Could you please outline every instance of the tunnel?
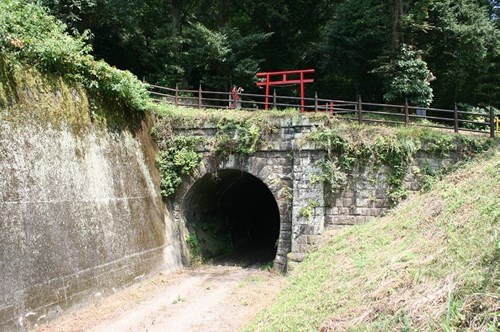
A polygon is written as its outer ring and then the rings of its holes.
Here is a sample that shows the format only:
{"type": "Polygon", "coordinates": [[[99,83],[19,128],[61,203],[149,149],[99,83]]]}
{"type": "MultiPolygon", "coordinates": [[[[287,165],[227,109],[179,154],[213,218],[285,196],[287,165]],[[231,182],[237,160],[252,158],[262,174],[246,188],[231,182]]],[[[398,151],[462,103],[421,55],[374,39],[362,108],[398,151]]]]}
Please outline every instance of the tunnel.
{"type": "Polygon", "coordinates": [[[185,195],[182,205],[182,212],[189,234],[186,239],[190,252],[200,256],[205,261],[229,262],[245,266],[264,264],[272,264],[276,254],[280,225],[280,215],[277,203],[269,188],[258,178],[246,172],[232,169],[224,169],[215,173],[207,174],[194,183],[185,195]]]}

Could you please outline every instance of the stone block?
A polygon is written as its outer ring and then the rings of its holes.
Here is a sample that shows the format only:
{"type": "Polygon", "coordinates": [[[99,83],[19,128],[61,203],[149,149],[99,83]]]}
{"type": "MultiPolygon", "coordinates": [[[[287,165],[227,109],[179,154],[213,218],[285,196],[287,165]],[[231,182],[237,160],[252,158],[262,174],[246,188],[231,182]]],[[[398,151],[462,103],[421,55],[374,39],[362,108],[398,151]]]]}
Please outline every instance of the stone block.
{"type": "Polygon", "coordinates": [[[343,204],[339,206],[348,207],[355,205],[354,200],[355,199],[343,199],[342,203],[343,204]]]}
{"type": "Polygon", "coordinates": [[[277,256],[286,256],[286,255],[289,251],[290,248],[289,247],[287,248],[279,246],[277,250],[277,256]]]}
{"type": "Polygon", "coordinates": [[[376,217],[382,216],[384,213],[386,209],[378,208],[372,208],[371,210],[371,214],[369,215],[376,217]]]}
{"type": "Polygon", "coordinates": [[[308,240],[307,242],[307,235],[301,235],[297,237],[295,242],[300,245],[307,244],[308,240]]]}
{"type": "Polygon", "coordinates": [[[312,235],[316,234],[315,227],[311,225],[301,225],[300,228],[300,234],[307,235],[312,235]]]}
{"type": "Polygon", "coordinates": [[[280,237],[284,239],[291,239],[292,237],[292,231],[290,230],[286,230],[288,231],[281,230],[280,233],[280,237]]]}
{"type": "Polygon", "coordinates": [[[307,244],[312,245],[316,244],[320,238],[320,235],[308,235],[307,238],[307,244]]]}
{"type": "Polygon", "coordinates": [[[291,243],[292,243],[291,239],[279,239],[278,242],[278,247],[286,248],[290,248],[291,247],[291,243]]]}
{"type": "Polygon", "coordinates": [[[325,216],[330,216],[337,215],[339,213],[339,209],[341,208],[335,207],[329,207],[325,209],[325,216]]]}
{"type": "Polygon", "coordinates": [[[351,214],[351,209],[347,207],[343,207],[338,209],[338,214],[341,215],[346,216],[351,214]]]}
{"type": "Polygon", "coordinates": [[[369,207],[371,205],[373,201],[371,199],[365,198],[357,198],[355,201],[355,205],[358,207],[369,207]]]}
{"type": "Polygon", "coordinates": [[[345,190],[342,195],[343,198],[348,199],[352,199],[355,195],[353,191],[351,190],[345,190]]]}
{"type": "Polygon", "coordinates": [[[298,248],[298,252],[306,253],[308,251],[309,247],[309,245],[305,244],[300,244],[296,247],[298,248]]]}
{"type": "Polygon", "coordinates": [[[339,217],[335,218],[335,223],[333,224],[344,225],[354,225],[356,222],[356,218],[353,216],[337,216],[339,217]]]}
{"type": "Polygon", "coordinates": [[[281,222],[280,225],[280,232],[287,231],[291,231],[292,229],[292,223],[290,222],[281,222]]]}
{"type": "Polygon", "coordinates": [[[352,210],[352,215],[356,216],[361,215],[363,214],[363,210],[365,209],[356,207],[353,209],[352,210]]]}
{"type": "Polygon", "coordinates": [[[376,199],[373,205],[376,208],[388,208],[389,206],[388,198],[379,198],[377,199],[376,199]]]}
{"type": "Polygon", "coordinates": [[[334,224],[334,216],[332,215],[327,215],[329,216],[325,216],[325,221],[324,219],[325,225],[325,226],[329,226],[334,224]]]}
{"type": "Polygon", "coordinates": [[[293,272],[293,271],[297,269],[297,268],[300,263],[298,262],[288,261],[286,267],[287,274],[288,273],[293,272]]]}
{"type": "Polygon", "coordinates": [[[302,262],[304,259],[306,255],[305,253],[301,252],[291,252],[287,254],[287,261],[290,262],[302,262]]]}

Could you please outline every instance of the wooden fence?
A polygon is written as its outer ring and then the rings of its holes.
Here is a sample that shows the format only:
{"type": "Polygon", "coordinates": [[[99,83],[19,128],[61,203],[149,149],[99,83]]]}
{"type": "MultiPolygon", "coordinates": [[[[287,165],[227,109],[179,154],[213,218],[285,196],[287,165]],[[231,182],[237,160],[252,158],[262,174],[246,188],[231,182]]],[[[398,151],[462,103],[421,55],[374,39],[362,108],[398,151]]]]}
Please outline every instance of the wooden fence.
{"type": "MultiPolygon", "coordinates": [[[[459,110],[456,106],[453,110],[405,105],[399,105],[363,102],[360,97],[357,101],[350,101],[318,98],[317,94],[312,98],[306,98],[283,96],[278,96],[275,91],[272,95],[267,95],[270,109],[281,109],[290,108],[301,109],[305,112],[328,112],[343,118],[359,122],[384,124],[389,125],[410,125],[447,129],[455,132],[464,131],[486,134],[495,137],[495,126],[500,119],[495,119],[492,107],[488,113],[472,112],[459,110]]],[[[154,85],[147,85],[153,99],[159,102],[166,102],[174,105],[197,108],[238,109],[257,111],[264,111],[266,95],[261,94],[239,93],[239,100],[233,100],[231,92],[210,91],[202,90],[201,86],[196,90],[171,88],[154,85]]]]}

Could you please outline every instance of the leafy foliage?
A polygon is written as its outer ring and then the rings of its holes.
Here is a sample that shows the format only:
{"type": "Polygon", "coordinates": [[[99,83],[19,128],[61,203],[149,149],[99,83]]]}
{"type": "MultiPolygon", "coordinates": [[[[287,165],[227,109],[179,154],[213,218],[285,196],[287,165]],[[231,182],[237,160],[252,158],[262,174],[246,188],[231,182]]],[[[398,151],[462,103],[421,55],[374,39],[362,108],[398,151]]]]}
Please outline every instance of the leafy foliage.
{"type": "Polygon", "coordinates": [[[384,77],[386,82],[388,82],[387,91],[384,95],[384,99],[390,103],[397,103],[402,104],[407,101],[411,105],[415,105],[427,107],[431,104],[433,96],[429,82],[426,80],[430,73],[426,64],[410,46],[403,44],[397,57],[392,61],[375,70],[384,77]]]}
{"type": "Polygon", "coordinates": [[[373,60],[383,54],[387,42],[388,28],[387,5],[382,2],[374,0],[347,0],[339,2],[333,11],[332,18],[323,28],[324,39],[319,45],[319,56],[321,60],[318,64],[324,75],[317,75],[321,83],[327,86],[325,92],[331,89],[342,98],[349,99],[358,94],[365,96],[377,96],[377,90],[382,87],[378,79],[372,72],[376,65],[373,60]]]}
{"type": "Polygon", "coordinates": [[[229,121],[224,119],[217,124],[217,133],[215,137],[215,144],[214,151],[220,155],[241,154],[251,154],[255,152],[261,143],[262,135],[262,129],[257,122],[246,120],[248,121],[238,122],[229,121]]]}
{"type": "MultiPolygon", "coordinates": [[[[404,179],[419,150],[441,156],[447,156],[450,151],[457,151],[457,159],[466,160],[472,156],[490,147],[491,142],[487,140],[481,140],[461,135],[452,135],[431,129],[417,128],[400,128],[390,131],[380,130],[363,126],[353,128],[353,124],[345,127],[340,123],[317,128],[310,135],[308,139],[316,143],[328,152],[326,160],[316,163],[320,173],[313,175],[313,181],[323,181],[332,194],[346,185],[357,166],[363,165],[374,168],[387,167],[387,183],[389,187],[389,197],[391,205],[395,205],[405,198],[408,193],[404,183],[404,179]]],[[[430,176],[432,172],[426,172],[421,176],[430,176]]],[[[427,183],[431,180],[426,178],[427,183]]]]}
{"type": "Polygon", "coordinates": [[[25,63],[35,67],[42,72],[50,72],[81,83],[91,91],[100,96],[121,103],[135,110],[144,111],[152,108],[152,104],[144,85],[130,72],[118,70],[110,66],[103,61],[95,61],[91,54],[92,48],[88,42],[91,36],[90,32],[86,31],[81,34],[75,33],[71,36],[66,32],[67,27],[53,17],[48,15],[44,9],[36,4],[18,0],[5,0],[0,3],[0,51],[5,54],[12,64],[19,63],[25,63]]]}
{"type": "Polygon", "coordinates": [[[421,145],[419,141],[416,141],[406,137],[396,136],[396,138],[387,138],[385,137],[379,138],[375,144],[374,156],[382,163],[390,167],[391,171],[388,177],[389,193],[389,200],[392,206],[398,203],[407,197],[407,192],[403,182],[409,166],[413,160],[414,156],[421,145]]]}
{"type": "Polygon", "coordinates": [[[459,109],[468,113],[462,113],[458,116],[463,120],[472,121],[476,123],[471,123],[467,122],[462,125],[466,128],[483,130],[489,126],[490,111],[492,111],[495,117],[500,117],[500,110],[495,108],[491,106],[488,107],[474,106],[467,104],[462,103],[458,105],[459,109]]]}
{"type": "MultiPolygon", "coordinates": [[[[171,196],[181,182],[183,175],[192,175],[197,168],[202,158],[202,153],[198,151],[203,144],[203,150],[207,150],[215,161],[233,154],[246,155],[254,153],[262,144],[264,137],[273,131],[276,125],[273,119],[274,114],[266,114],[262,113],[258,115],[242,111],[234,111],[229,113],[224,110],[214,110],[208,112],[192,109],[169,109],[158,113],[157,125],[153,129],[152,134],[156,141],[160,150],[158,162],[162,176],[162,194],[166,197],[171,196]],[[176,132],[176,129],[188,126],[212,126],[215,130],[215,135],[209,138],[176,132]]],[[[284,117],[287,113],[279,115],[284,117]]]]}
{"type": "Polygon", "coordinates": [[[173,194],[182,181],[182,175],[190,175],[197,167],[201,160],[201,155],[196,150],[196,145],[202,142],[204,138],[193,136],[179,136],[177,137],[167,139],[160,145],[162,149],[157,157],[161,178],[160,186],[162,195],[167,197],[173,194]]]}
{"type": "MultiPolygon", "coordinates": [[[[450,103],[451,97],[457,101],[478,102],[478,94],[485,94],[481,82],[485,83],[493,79],[498,72],[500,45],[500,30],[494,24],[495,19],[490,19],[486,14],[485,8],[478,1],[468,0],[461,0],[455,1],[448,0],[444,1],[433,1],[429,7],[429,19],[434,25],[430,37],[426,37],[428,45],[430,64],[440,78],[436,82],[436,92],[440,102],[446,101],[450,103]]],[[[498,88],[490,87],[488,93],[500,93],[498,88]]],[[[484,95],[483,103],[488,103],[491,97],[484,95]]]]}
{"type": "Polygon", "coordinates": [[[307,219],[309,219],[313,217],[314,213],[314,209],[319,206],[319,203],[316,201],[312,201],[307,204],[307,205],[303,207],[299,210],[299,214],[303,217],[307,219]]]}
{"type": "MultiPolygon", "coordinates": [[[[72,34],[77,36],[89,28],[93,35],[92,42],[95,56],[121,68],[128,69],[152,83],[173,86],[178,82],[181,86],[196,87],[201,83],[207,89],[228,89],[233,84],[244,86],[247,92],[259,92],[255,84],[255,72],[302,68],[316,68],[316,85],[306,90],[311,94],[316,89],[321,96],[352,100],[359,94],[366,100],[381,100],[385,94],[386,100],[399,100],[407,98],[412,106],[427,105],[432,99],[429,86],[422,83],[420,72],[429,68],[439,79],[432,84],[435,107],[452,108],[455,103],[463,102],[473,105],[480,103],[497,107],[500,91],[499,85],[500,44],[497,1],[455,0],[380,1],[370,0],[351,0],[327,1],[241,0],[235,3],[229,1],[171,0],[122,1],[118,0],[38,0],[72,29],[72,34]],[[399,52],[404,44],[407,50],[416,50],[422,59],[399,52]],[[392,76],[376,75],[375,68],[386,69],[381,72],[392,76]],[[402,56],[405,64],[398,66],[402,56]]],[[[281,87],[284,93],[297,94],[296,88],[281,87]]]]}

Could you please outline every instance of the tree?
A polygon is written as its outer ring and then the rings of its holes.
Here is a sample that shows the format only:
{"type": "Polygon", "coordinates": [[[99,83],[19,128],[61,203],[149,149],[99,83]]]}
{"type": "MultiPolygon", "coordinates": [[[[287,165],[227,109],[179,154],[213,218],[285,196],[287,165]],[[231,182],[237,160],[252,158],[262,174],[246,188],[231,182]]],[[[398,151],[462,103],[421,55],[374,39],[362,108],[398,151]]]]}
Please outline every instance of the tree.
{"type": "MultiPolygon", "coordinates": [[[[299,0],[295,1],[275,0],[221,0],[213,1],[189,0],[30,0],[43,3],[57,17],[81,33],[88,28],[94,36],[92,44],[95,56],[123,69],[127,69],[150,82],[172,86],[176,83],[196,87],[201,82],[208,88],[227,89],[231,83],[252,86],[255,72],[304,68],[316,68],[316,89],[323,96],[352,99],[359,93],[366,99],[379,100],[390,91],[395,91],[393,77],[381,76],[382,73],[401,74],[400,83],[408,79],[405,70],[396,70],[402,44],[408,45],[440,79],[433,85],[436,106],[451,108],[455,102],[480,103],[499,100],[500,25],[498,0],[335,0],[299,0]]],[[[418,60],[408,60],[419,68],[418,60]]]]}
{"type": "Polygon", "coordinates": [[[448,107],[459,101],[479,102],[477,92],[482,80],[487,79],[495,74],[491,71],[498,66],[499,42],[500,38],[499,31],[489,16],[486,8],[479,3],[483,1],[465,0],[445,0],[441,1],[434,1],[430,7],[430,20],[434,27],[427,38],[429,64],[440,78],[435,87],[436,90],[438,105],[448,107]]]}
{"type": "Polygon", "coordinates": [[[402,104],[407,101],[410,105],[427,107],[431,104],[433,96],[432,89],[427,79],[431,74],[427,67],[427,65],[421,58],[418,53],[410,45],[402,44],[399,52],[396,58],[390,62],[379,68],[377,70],[385,79],[387,83],[386,90],[384,94],[384,99],[390,103],[397,103],[402,104]]]}
{"type": "Polygon", "coordinates": [[[375,0],[345,0],[335,8],[330,21],[325,27],[323,33],[324,38],[318,50],[320,60],[319,65],[322,77],[320,82],[328,88],[324,91],[334,91],[335,95],[350,99],[358,93],[368,98],[373,98],[380,94],[382,83],[372,72],[376,65],[374,60],[381,56],[388,47],[390,30],[389,26],[388,9],[385,4],[375,0]]]}

